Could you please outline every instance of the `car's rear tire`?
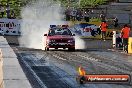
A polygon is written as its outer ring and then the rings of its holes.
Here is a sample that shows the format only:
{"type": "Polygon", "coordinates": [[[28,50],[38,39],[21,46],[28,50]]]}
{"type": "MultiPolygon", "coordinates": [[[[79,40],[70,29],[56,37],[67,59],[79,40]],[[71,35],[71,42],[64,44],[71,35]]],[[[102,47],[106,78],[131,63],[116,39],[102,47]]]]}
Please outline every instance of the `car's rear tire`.
{"type": "Polygon", "coordinates": [[[72,48],[72,51],[75,51],[75,48],[72,48]]]}

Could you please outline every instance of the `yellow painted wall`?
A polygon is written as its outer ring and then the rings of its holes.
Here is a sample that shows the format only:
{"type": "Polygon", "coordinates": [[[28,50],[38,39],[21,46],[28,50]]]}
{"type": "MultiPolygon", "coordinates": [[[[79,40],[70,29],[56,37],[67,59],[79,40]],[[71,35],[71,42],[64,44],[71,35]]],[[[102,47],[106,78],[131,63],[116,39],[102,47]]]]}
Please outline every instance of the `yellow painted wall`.
{"type": "Polygon", "coordinates": [[[130,36],[129,40],[128,44],[129,42],[128,49],[128,53],[131,53],[132,55],[132,36],[131,38],[130,36]]]}

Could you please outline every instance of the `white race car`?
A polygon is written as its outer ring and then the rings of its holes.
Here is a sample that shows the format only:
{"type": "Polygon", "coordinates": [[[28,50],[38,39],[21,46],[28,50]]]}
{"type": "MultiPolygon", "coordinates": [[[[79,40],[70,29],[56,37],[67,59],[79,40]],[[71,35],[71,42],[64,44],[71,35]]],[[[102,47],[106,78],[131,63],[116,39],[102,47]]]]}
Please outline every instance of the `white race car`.
{"type": "Polygon", "coordinates": [[[100,27],[95,25],[95,24],[81,23],[80,24],[76,24],[72,27],[72,31],[73,31],[77,34],[81,36],[94,36],[99,34],[100,36],[101,32],[100,27]]]}

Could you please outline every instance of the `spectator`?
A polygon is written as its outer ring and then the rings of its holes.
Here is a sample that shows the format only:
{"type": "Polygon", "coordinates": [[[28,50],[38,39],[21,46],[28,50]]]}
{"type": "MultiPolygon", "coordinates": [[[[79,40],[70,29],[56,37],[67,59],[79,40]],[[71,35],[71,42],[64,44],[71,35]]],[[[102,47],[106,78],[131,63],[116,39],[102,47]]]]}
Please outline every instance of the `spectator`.
{"type": "Polygon", "coordinates": [[[94,29],[91,29],[91,35],[95,37],[97,37],[95,35],[96,33],[94,29]]]}
{"type": "Polygon", "coordinates": [[[106,39],[106,33],[108,25],[106,22],[107,21],[103,21],[100,25],[101,30],[102,34],[101,38],[105,41],[106,39]]]}
{"type": "Polygon", "coordinates": [[[81,11],[78,9],[77,11],[76,18],[78,21],[81,21],[81,11]]]}
{"type": "Polygon", "coordinates": [[[4,16],[4,7],[2,6],[0,6],[1,17],[3,18],[4,16]]]}
{"type": "Polygon", "coordinates": [[[104,11],[102,11],[100,15],[101,21],[103,21],[101,22],[106,21],[106,17],[104,13],[104,11]]]}
{"type": "Polygon", "coordinates": [[[71,13],[72,17],[73,22],[74,21],[76,20],[76,17],[77,11],[74,7],[71,13]]]}
{"type": "Polygon", "coordinates": [[[78,12],[77,13],[76,17],[77,21],[80,21],[80,16],[78,12]]]}
{"type": "Polygon", "coordinates": [[[82,21],[83,17],[83,9],[81,9],[80,12],[80,18],[82,21]]]}
{"type": "Polygon", "coordinates": [[[99,28],[97,28],[97,34],[101,35],[99,34],[101,34],[101,29],[99,28]]]}
{"type": "Polygon", "coordinates": [[[7,18],[10,18],[10,7],[7,3],[6,10],[7,18]]]}
{"type": "Polygon", "coordinates": [[[85,11],[84,18],[86,22],[89,22],[89,14],[86,12],[85,11]]]}
{"type": "Polygon", "coordinates": [[[114,27],[116,28],[118,25],[118,20],[116,16],[114,19],[114,27]]]}
{"type": "Polygon", "coordinates": [[[11,18],[14,19],[15,19],[15,13],[12,9],[11,14],[11,18]]]}
{"type": "Polygon", "coordinates": [[[130,32],[130,27],[126,24],[125,24],[121,31],[121,36],[123,40],[123,51],[128,53],[128,40],[130,32]]]}
{"type": "Polygon", "coordinates": [[[116,47],[118,47],[118,48],[122,47],[122,39],[120,35],[121,34],[119,34],[116,39],[116,47]]]}
{"type": "Polygon", "coordinates": [[[66,21],[69,21],[70,19],[70,11],[69,7],[68,7],[65,12],[66,17],[66,21]]]}

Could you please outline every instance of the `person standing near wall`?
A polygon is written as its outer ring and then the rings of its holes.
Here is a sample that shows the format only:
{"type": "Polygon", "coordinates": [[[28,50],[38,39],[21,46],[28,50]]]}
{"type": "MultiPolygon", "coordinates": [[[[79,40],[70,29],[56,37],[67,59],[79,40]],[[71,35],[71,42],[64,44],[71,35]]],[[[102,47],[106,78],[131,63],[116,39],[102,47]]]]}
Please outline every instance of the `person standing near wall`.
{"type": "Polygon", "coordinates": [[[77,11],[74,7],[71,13],[72,13],[72,20],[75,21],[76,19],[76,17],[77,11]]]}
{"type": "Polygon", "coordinates": [[[15,19],[15,13],[13,9],[11,12],[11,19],[15,19]]]}
{"type": "Polygon", "coordinates": [[[118,18],[116,16],[113,21],[114,21],[114,26],[115,28],[118,27],[118,18]]]}
{"type": "Polygon", "coordinates": [[[128,40],[130,32],[130,27],[126,24],[125,24],[121,31],[121,35],[123,42],[123,51],[128,53],[128,40]]]}
{"type": "Polygon", "coordinates": [[[70,21],[70,8],[68,6],[65,12],[66,17],[66,21],[70,21]]]}
{"type": "Polygon", "coordinates": [[[108,26],[109,25],[105,22],[107,21],[103,21],[100,25],[101,31],[101,35],[102,33],[101,37],[105,42],[106,39],[106,34],[108,26]]]}
{"type": "Polygon", "coordinates": [[[87,12],[85,12],[84,18],[86,22],[89,22],[90,17],[89,19],[89,13],[87,12]]]}
{"type": "Polygon", "coordinates": [[[0,7],[1,16],[3,19],[4,16],[4,8],[1,4],[0,7]]]}
{"type": "Polygon", "coordinates": [[[78,7],[76,17],[77,21],[81,21],[81,12],[79,8],[78,7]]]}
{"type": "Polygon", "coordinates": [[[105,21],[106,21],[106,17],[104,11],[102,11],[100,15],[100,18],[102,22],[105,21]]]}
{"type": "Polygon", "coordinates": [[[10,18],[10,7],[7,3],[6,10],[7,18],[10,18]]]}

